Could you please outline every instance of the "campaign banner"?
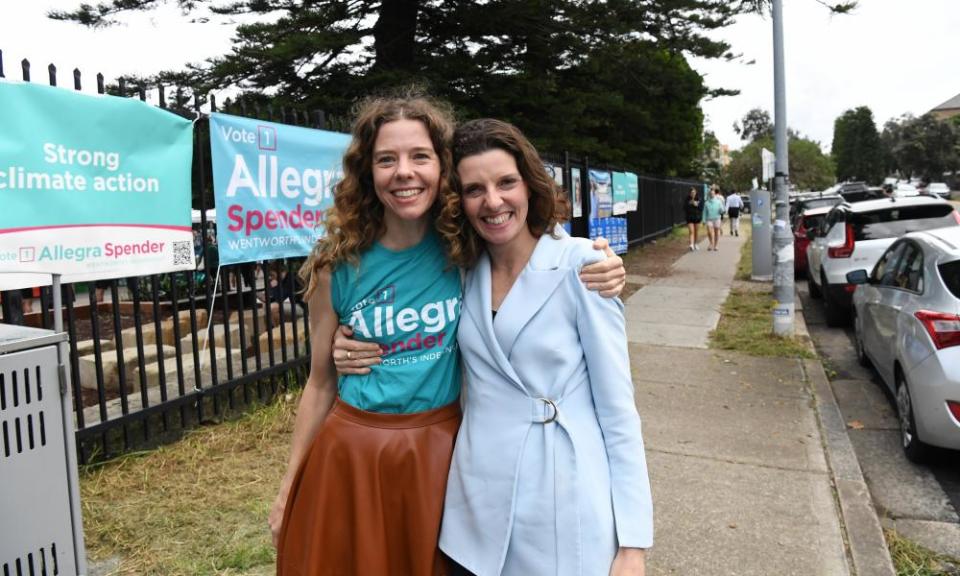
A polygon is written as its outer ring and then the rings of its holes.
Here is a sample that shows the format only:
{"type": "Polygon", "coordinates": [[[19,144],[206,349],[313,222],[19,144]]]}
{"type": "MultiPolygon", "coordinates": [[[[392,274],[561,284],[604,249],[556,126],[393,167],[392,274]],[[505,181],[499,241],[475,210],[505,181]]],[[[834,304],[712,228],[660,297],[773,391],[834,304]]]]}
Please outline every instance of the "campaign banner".
{"type": "Polygon", "coordinates": [[[604,218],[612,216],[613,207],[612,177],[610,172],[597,170],[589,170],[591,209],[590,218],[604,218]]]}
{"type": "MultiPolygon", "coordinates": [[[[560,189],[569,194],[569,190],[564,185],[563,167],[561,166],[552,164],[548,162],[544,162],[543,165],[548,175],[557,185],[560,189]]],[[[561,222],[561,225],[567,232],[572,234],[572,225],[570,221],[561,222]]]]}
{"type": "Polygon", "coordinates": [[[342,157],[350,141],[349,135],[216,113],[210,115],[211,151],[217,221],[219,260],[221,265],[279,258],[307,256],[323,232],[324,212],[333,205],[333,188],[342,177],[342,157]]]}
{"type": "Polygon", "coordinates": [[[627,221],[625,218],[607,217],[609,218],[598,218],[590,219],[588,225],[588,234],[590,239],[596,239],[602,237],[607,239],[611,250],[618,254],[622,254],[628,252],[628,234],[627,221]]]}
{"type": "Polygon", "coordinates": [[[571,185],[572,207],[572,214],[573,218],[579,218],[583,216],[582,201],[582,191],[583,189],[581,177],[581,172],[579,168],[571,168],[571,185]]]}
{"type": "Polygon", "coordinates": [[[627,177],[625,173],[619,172],[614,172],[612,176],[613,190],[613,215],[622,215],[627,213],[627,177]]]}
{"type": "Polygon", "coordinates": [[[66,283],[193,269],[195,265],[190,217],[193,122],[135,99],[85,95],[74,91],[36,84],[0,82],[0,251],[0,290],[49,285],[55,272],[66,283]]]}
{"type": "Polygon", "coordinates": [[[639,186],[638,177],[635,173],[626,172],[627,186],[627,198],[626,202],[627,206],[627,211],[635,211],[638,209],[639,193],[639,186]]]}

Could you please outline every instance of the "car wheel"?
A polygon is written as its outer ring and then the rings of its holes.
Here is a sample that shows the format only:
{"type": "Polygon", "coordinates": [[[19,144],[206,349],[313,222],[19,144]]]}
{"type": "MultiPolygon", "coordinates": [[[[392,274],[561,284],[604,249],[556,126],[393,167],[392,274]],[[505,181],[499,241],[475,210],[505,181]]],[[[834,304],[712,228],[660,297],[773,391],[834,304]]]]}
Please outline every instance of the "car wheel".
{"type": "Polygon", "coordinates": [[[821,275],[821,289],[823,297],[825,316],[827,325],[831,327],[841,327],[847,319],[844,311],[833,295],[826,281],[826,278],[821,275]]]}
{"type": "Polygon", "coordinates": [[[854,325],[854,342],[857,359],[860,365],[866,367],[870,367],[870,361],[865,352],[863,342],[862,327],[861,323],[862,321],[859,316],[855,316],[853,321],[854,325]]]}
{"type": "Polygon", "coordinates": [[[896,373],[896,384],[897,388],[896,395],[901,442],[905,455],[912,463],[923,463],[926,459],[930,448],[918,438],[911,396],[906,380],[898,369],[896,373]]]}
{"type": "Polygon", "coordinates": [[[820,299],[822,295],[821,290],[817,285],[812,274],[811,274],[808,265],[807,270],[807,279],[809,294],[812,299],[820,299]]]}

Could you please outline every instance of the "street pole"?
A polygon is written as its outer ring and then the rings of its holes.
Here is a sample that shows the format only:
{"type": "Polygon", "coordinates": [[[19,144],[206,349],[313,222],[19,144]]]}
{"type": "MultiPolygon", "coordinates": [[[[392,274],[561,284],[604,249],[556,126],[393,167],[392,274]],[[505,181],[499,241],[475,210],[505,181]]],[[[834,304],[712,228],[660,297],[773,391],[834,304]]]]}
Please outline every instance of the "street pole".
{"type": "Polygon", "coordinates": [[[775,131],[775,169],[774,182],[775,204],[775,218],[773,230],[773,295],[775,302],[773,313],[773,333],[780,336],[792,336],[794,332],[794,316],[795,304],[793,238],[789,216],[788,181],[789,168],[786,111],[782,0],[772,0],[774,55],[775,111],[774,125],[775,131]]]}

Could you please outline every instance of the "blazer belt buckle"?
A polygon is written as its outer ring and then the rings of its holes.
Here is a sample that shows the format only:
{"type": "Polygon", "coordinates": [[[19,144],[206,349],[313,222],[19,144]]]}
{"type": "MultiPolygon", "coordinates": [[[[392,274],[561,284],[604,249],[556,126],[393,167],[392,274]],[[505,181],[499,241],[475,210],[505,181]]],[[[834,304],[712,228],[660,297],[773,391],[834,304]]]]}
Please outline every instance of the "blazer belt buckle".
{"type": "Polygon", "coordinates": [[[537,399],[541,401],[552,410],[549,416],[540,422],[542,424],[546,424],[554,422],[557,418],[558,414],[558,409],[555,403],[551,400],[547,398],[541,398],[537,399]]]}

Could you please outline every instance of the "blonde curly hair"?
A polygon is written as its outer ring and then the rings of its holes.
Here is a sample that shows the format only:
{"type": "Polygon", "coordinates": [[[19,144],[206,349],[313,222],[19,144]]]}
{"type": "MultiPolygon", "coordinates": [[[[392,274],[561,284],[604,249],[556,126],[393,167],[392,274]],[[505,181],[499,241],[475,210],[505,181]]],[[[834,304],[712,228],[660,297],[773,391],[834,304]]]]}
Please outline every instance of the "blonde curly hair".
{"type": "MultiPolygon", "coordinates": [[[[343,157],[343,177],[336,186],[334,192],[334,206],[326,212],[323,222],[327,236],[318,240],[299,273],[306,287],[304,296],[308,299],[317,286],[317,274],[324,269],[331,270],[346,262],[358,266],[360,255],[385,233],[384,207],[375,193],[372,174],[373,149],[380,127],[387,123],[403,119],[419,121],[426,127],[440,164],[437,200],[431,209],[430,218],[437,226],[440,213],[458,214],[459,200],[451,188],[452,158],[450,146],[454,128],[453,114],[448,104],[432,99],[413,88],[398,96],[367,98],[358,104],[352,129],[352,140],[343,157]]],[[[443,240],[458,234],[459,230],[443,230],[436,226],[443,240]]]]}

